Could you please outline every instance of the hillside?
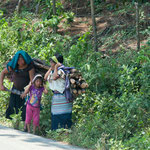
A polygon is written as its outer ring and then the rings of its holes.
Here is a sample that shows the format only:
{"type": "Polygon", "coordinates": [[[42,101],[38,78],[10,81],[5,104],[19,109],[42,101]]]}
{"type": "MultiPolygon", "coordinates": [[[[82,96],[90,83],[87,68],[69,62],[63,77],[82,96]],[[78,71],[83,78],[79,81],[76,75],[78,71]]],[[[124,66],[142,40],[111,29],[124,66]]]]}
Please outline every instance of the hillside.
{"type": "MultiPolygon", "coordinates": [[[[79,85],[86,81],[89,85],[87,89],[81,89],[82,87],[75,84],[70,86],[72,90],[76,91],[76,97],[73,102],[72,115],[72,120],[73,124],[71,129],[59,129],[55,131],[51,131],[51,105],[53,93],[48,87],[48,95],[42,95],[42,109],[40,112],[40,129],[39,135],[49,138],[85,148],[96,150],[148,150],[150,147],[150,73],[150,15],[150,4],[148,0],[139,0],[139,10],[140,18],[139,24],[141,48],[137,51],[136,13],[134,0],[125,0],[121,1],[115,0],[94,0],[95,4],[95,15],[97,24],[98,52],[94,50],[94,42],[91,17],[90,0],[57,0],[57,15],[53,15],[53,11],[52,0],[46,0],[42,1],[38,0],[30,2],[29,5],[24,1],[21,11],[17,14],[15,10],[18,0],[1,0],[0,7],[0,70],[4,69],[2,65],[7,61],[20,49],[27,51],[31,57],[40,59],[49,64],[51,57],[58,53],[64,55],[64,65],[74,67],[79,71],[80,75],[72,76],[73,80],[79,85]],[[39,2],[39,12],[35,13],[37,2],[39,2]],[[81,82],[76,81],[79,77],[81,82]]],[[[9,103],[10,92],[0,91],[0,123],[4,125],[16,128],[16,124],[20,123],[19,130],[24,130],[24,126],[22,121],[20,121],[20,114],[14,114],[12,120],[5,119],[5,113],[9,103]]],[[[9,89],[13,85],[6,79],[3,84],[9,89]]]]}
{"type": "MultiPolygon", "coordinates": [[[[136,41],[136,34],[135,30],[136,22],[135,17],[136,19],[135,11],[136,13],[135,6],[133,5],[127,4],[126,6],[124,5],[120,5],[119,8],[115,8],[113,9],[114,4],[108,1],[107,5],[102,3],[103,4],[95,6],[95,13],[97,26],[98,42],[99,51],[101,51],[104,53],[109,53],[111,52],[116,53],[119,48],[120,50],[120,46],[125,48],[128,49],[136,49],[137,42],[136,41]],[[130,31],[130,33],[131,34],[132,31],[132,35],[128,35],[130,31]]],[[[75,16],[72,23],[68,26],[64,28],[63,21],[58,25],[58,33],[62,35],[67,34],[73,36],[81,35],[89,31],[91,32],[92,22],[91,16],[90,13],[90,6],[88,1],[74,2],[62,1],[63,6],[65,10],[66,11],[70,11],[74,12],[75,16]]],[[[142,31],[146,29],[150,25],[149,18],[148,14],[150,14],[150,8],[148,4],[147,3],[142,6],[140,6],[140,10],[141,14],[146,16],[141,16],[140,25],[140,30],[142,31]]],[[[4,12],[4,16],[11,16],[14,11],[15,11],[18,1],[16,0],[7,1],[5,0],[1,0],[1,2],[2,2],[0,6],[1,8],[4,12]]],[[[147,36],[143,36],[141,33],[141,47],[143,44],[144,46],[147,41],[147,36]]],[[[35,10],[35,6],[33,2],[31,1],[28,9],[34,12],[35,10]]],[[[27,8],[27,1],[24,1],[23,5],[26,10],[27,8]]]]}

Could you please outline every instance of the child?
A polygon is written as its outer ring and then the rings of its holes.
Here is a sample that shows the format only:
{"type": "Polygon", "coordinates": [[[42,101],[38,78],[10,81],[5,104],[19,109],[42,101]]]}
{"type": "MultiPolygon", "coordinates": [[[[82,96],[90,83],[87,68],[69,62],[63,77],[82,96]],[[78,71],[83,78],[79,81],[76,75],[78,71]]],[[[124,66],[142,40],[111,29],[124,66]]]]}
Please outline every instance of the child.
{"type": "Polygon", "coordinates": [[[21,96],[22,98],[26,97],[27,93],[30,93],[30,97],[28,101],[27,100],[26,113],[26,119],[25,121],[27,125],[28,132],[30,133],[30,125],[32,118],[33,120],[33,132],[35,135],[36,127],[39,127],[40,108],[40,105],[42,93],[43,93],[47,94],[48,92],[46,88],[44,88],[43,83],[43,79],[42,75],[38,74],[37,74],[30,83],[25,90],[25,91],[21,96]]]}

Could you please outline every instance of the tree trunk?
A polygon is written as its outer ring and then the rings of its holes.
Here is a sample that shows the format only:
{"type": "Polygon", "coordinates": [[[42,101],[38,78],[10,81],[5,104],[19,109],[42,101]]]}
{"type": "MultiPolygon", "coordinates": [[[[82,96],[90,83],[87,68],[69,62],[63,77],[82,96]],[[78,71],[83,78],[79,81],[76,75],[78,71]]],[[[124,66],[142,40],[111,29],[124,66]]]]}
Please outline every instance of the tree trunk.
{"type": "Polygon", "coordinates": [[[139,8],[138,3],[135,3],[136,11],[136,27],[137,41],[137,49],[139,52],[140,48],[140,39],[139,26],[139,8]]]}
{"type": "Polygon", "coordinates": [[[22,4],[22,0],[19,0],[18,3],[17,8],[17,12],[19,15],[21,10],[22,4]]]}
{"type": "Polygon", "coordinates": [[[36,9],[35,13],[38,14],[39,10],[39,7],[41,0],[39,0],[37,6],[36,4],[36,9]]]}
{"type": "Polygon", "coordinates": [[[95,14],[94,9],[94,1],[93,0],[89,0],[91,1],[91,14],[93,26],[94,40],[94,49],[97,53],[98,50],[97,41],[97,30],[95,17],[94,12],[95,14]]]}
{"type": "Polygon", "coordinates": [[[31,2],[33,1],[31,0],[27,0],[27,7],[29,7],[31,2]]]}
{"type": "MultiPolygon", "coordinates": [[[[53,15],[56,15],[56,0],[51,1],[53,2],[53,15]]],[[[57,27],[53,27],[53,30],[55,34],[57,31],[57,27]]]]}

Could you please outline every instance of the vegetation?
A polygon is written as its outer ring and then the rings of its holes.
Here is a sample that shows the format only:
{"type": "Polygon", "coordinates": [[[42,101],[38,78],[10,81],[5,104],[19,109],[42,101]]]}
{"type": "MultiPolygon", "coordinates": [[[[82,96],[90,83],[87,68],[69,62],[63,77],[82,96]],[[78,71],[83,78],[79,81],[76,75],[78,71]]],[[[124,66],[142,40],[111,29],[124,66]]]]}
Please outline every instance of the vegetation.
{"type": "MultiPolygon", "coordinates": [[[[59,28],[60,26],[64,28],[69,27],[75,17],[73,12],[66,12],[62,4],[58,0],[56,5],[57,11],[57,15],[53,16],[52,11],[52,5],[51,1],[45,1],[40,4],[39,15],[35,14],[32,9],[37,4],[33,2],[29,10],[24,6],[20,14],[14,12],[12,16],[5,16],[6,10],[0,10],[0,70],[3,68],[2,64],[8,60],[16,51],[21,49],[26,50],[33,57],[39,58],[49,63],[49,58],[56,52],[63,54],[65,58],[65,66],[73,66],[81,71],[83,76],[89,85],[89,87],[85,94],[78,97],[73,104],[73,117],[72,119],[74,124],[71,130],[65,129],[60,129],[56,131],[50,131],[50,124],[51,120],[50,116],[51,92],[46,96],[44,96],[42,101],[43,109],[40,116],[41,120],[40,124],[41,128],[41,135],[46,137],[71,143],[82,147],[100,150],[105,150],[109,149],[114,150],[145,150],[150,149],[150,68],[150,27],[147,22],[147,18],[143,9],[144,8],[150,5],[147,1],[141,1],[140,15],[141,40],[145,40],[147,42],[141,47],[140,51],[128,47],[130,40],[130,44],[136,40],[136,29],[133,23],[134,21],[133,3],[128,3],[128,1],[118,2],[114,3],[102,1],[95,0],[97,13],[101,9],[101,16],[105,17],[103,11],[106,10],[111,14],[112,20],[110,24],[103,30],[98,31],[99,43],[99,51],[95,52],[93,48],[93,39],[91,30],[83,34],[71,36],[69,32],[61,33],[57,32],[55,35],[53,32],[53,26],[59,28]],[[117,49],[117,52],[113,53],[112,49],[117,49]],[[117,25],[115,20],[118,16],[117,25]],[[121,23],[122,19],[124,19],[124,23],[121,23]]],[[[9,94],[5,92],[0,92],[0,111],[1,123],[7,125],[8,121],[4,117],[6,108],[8,104],[9,94]]],[[[11,86],[11,82],[7,81],[5,83],[7,87],[11,86]]],[[[19,120],[19,116],[14,116],[14,120],[19,120]]],[[[66,2],[70,4],[69,0],[66,2]]],[[[75,3],[75,1],[70,2],[75,3]]]]}

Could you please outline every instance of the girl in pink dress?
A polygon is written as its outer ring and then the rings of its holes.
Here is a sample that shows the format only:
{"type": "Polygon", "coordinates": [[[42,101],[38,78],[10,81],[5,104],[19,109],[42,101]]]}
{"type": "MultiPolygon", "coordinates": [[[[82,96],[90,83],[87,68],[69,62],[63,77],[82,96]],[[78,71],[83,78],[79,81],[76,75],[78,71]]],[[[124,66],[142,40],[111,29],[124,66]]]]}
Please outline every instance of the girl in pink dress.
{"type": "Polygon", "coordinates": [[[40,110],[40,106],[42,94],[43,93],[47,94],[48,92],[46,88],[44,88],[43,83],[43,79],[42,75],[38,74],[33,78],[33,81],[31,82],[30,83],[25,90],[25,92],[20,96],[22,97],[26,97],[28,92],[30,94],[29,97],[31,97],[27,100],[26,113],[26,119],[25,121],[27,125],[28,132],[30,133],[30,126],[32,118],[33,120],[33,132],[35,135],[36,127],[39,127],[40,110]]]}

